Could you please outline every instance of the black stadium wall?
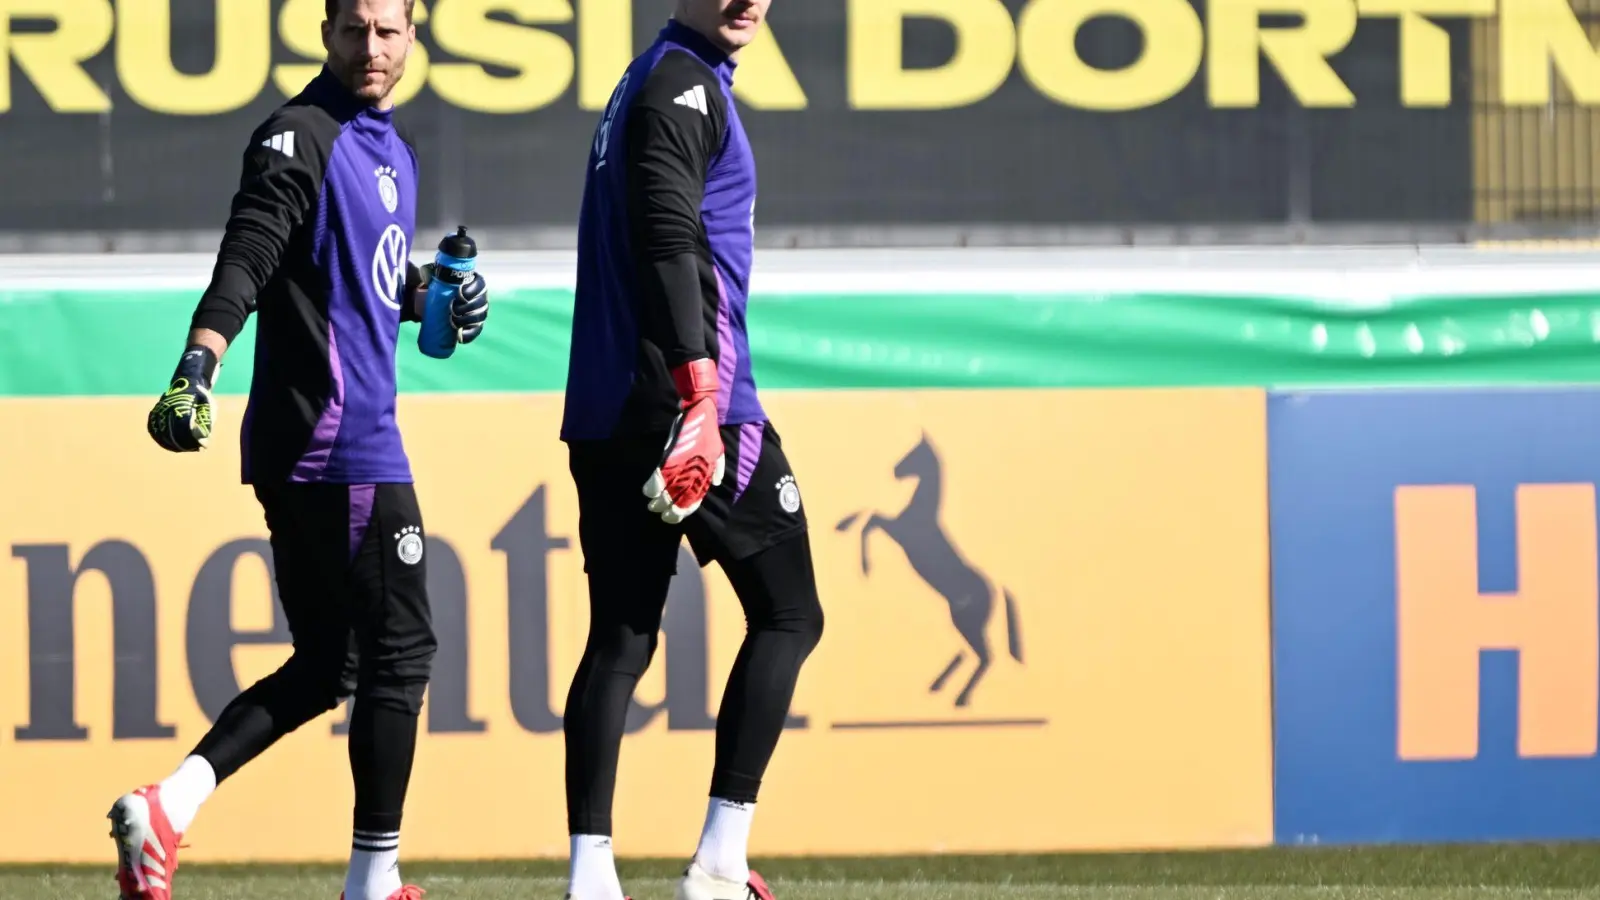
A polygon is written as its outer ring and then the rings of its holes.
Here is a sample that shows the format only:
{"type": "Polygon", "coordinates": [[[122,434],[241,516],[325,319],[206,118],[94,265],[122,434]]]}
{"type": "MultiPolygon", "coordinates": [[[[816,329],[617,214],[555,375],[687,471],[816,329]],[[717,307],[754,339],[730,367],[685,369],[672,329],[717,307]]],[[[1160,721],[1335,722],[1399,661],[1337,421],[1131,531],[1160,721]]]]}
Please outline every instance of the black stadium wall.
{"type": "MultiPolygon", "coordinates": [[[[758,219],[768,225],[1138,225],[1463,222],[1474,219],[1474,177],[1475,29],[1481,20],[1374,14],[1408,7],[1408,0],[1239,0],[1225,4],[1178,0],[775,0],[768,38],[749,51],[737,76],[742,116],[757,150],[761,179],[758,219]]],[[[248,134],[268,112],[316,72],[322,0],[14,0],[0,17],[0,50],[7,59],[0,95],[0,231],[201,230],[220,228],[248,134]]],[[[588,146],[620,69],[653,38],[672,4],[666,0],[421,0],[417,39],[400,114],[416,138],[424,173],[419,224],[461,221],[489,228],[564,228],[575,224],[588,146]]],[[[1525,38],[1498,67],[1506,91],[1534,92],[1525,73],[1550,70],[1546,44],[1525,38]]],[[[1528,23],[1559,36],[1567,23],[1528,23]]]]}

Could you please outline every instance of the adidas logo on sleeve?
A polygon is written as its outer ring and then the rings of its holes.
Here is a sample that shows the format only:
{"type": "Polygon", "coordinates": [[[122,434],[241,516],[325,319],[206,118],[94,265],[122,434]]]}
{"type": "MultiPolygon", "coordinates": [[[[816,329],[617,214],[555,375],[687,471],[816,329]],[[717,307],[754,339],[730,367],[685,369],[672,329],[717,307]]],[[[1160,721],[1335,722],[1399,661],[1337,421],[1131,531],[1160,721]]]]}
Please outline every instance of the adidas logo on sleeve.
{"type": "Polygon", "coordinates": [[[697,85],[692,89],[673,99],[675,104],[685,106],[698,111],[703,115],[709,115],[709,108],[705,90],[703,86],[697,85]]]}
{"type": "Polygon", "coordinates": [[[280,152],[289,157],[294,158],[295,131],[286,131],[261,142],[261,146],[280,152]]]}

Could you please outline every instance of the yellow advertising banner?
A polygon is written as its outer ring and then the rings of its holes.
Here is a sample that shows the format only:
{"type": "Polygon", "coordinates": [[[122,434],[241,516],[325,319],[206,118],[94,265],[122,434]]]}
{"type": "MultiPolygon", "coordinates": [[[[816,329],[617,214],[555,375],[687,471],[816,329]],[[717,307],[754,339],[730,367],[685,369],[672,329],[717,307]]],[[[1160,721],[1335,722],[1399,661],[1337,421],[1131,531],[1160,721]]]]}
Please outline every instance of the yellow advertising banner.
{"type": "MultiPolygon", "coordinates": [[[[1489,26],[1472,43],[1500,102],[1514,106],[1545,106],[1559,80],[1580,107],[1600,103],[1587,10],[1576,0],[1238,0],[1199,7],[1188,0],[832,0],[801,11],[784,7],[741,58],[736,96],[755,110],[794,112],[817,106],[822,72],[843,81],[851,110],[956,109],[989,100],[1017,73],[1017,85],[1065,107],[1119,112],[1157,107],[1199,80],[1208,105],[1217,108],[1260,108],[1264,72],[1270,68],[1295,100],[1308,107],[1351,107],[1357,98],[1330,59],[1351,47],[1361,21],[1396,20],[1401,39],[1388,52],[1401,77],[1399,102],[1405,108],[1438,108],[1452,101],[1451,33],[1432,19],[1469,18],[1489,26]],[[1119,18],[1142,35],[1138,56],[1109,68],[1083,59],[1077,39],[1089,21],[1119,18]],[[961,52],[917,65],[906,22],[932,19],[951,32],[961,52]],[[1264,12],[1296,15],[1293,26],[1262,22],[1264,12]]],[[[0,17],[0,56],[15,58],[20,79],[0,78],[0,115],[8,112],[25,84],[55,114],[104,114],[118,104],[113,82],[134,106],[170,116],[221,116],[244,108],[263,96],[292,97],[313,77],[326,54],[319,35],[325,5],[317,0],[230,0],[202,19],[197,4],[173,0],[10,0],[8,16],[0,17]],[[173,33],[205,43],[211,68],[191,73],[174,59],[173,33]],[[50,21],[48,31],[13,26],[12,18],[50,21]],[[116,63],[102,76],[92,60],[113,55],[116,63]]],[[[635,17],[633,0],[545,0],[502,19],[503,8],[482,0],[418,0],[413,11],[419,35],[394,98],[406,104],[427,89],[452,107],[492,115],[517,115],[552,108],[573,92],[579,109],[601,111],[634,52],[636,28],[653,33],[664,5],[635,17]]]]}
{"type": "MultiPolygon", "coordinates": [[[[1255,390],[773,392],[766,401],[793,463],[808,519],[827,622],[822,642],[802,675],[790,722],[762,789],[753,855],[1162,848],[1269,844],[1272,834],[1265,409],[1255,390]],[[975,572],[991,589],[987,612],[956,608],[939,591],[946,572],[975,572]]],[[[220,401],[221,446],[202,455],[165,455],[142,432],[146,401],[122,399],[0,401],[0,434],[48,436],[48,440],[8,440],[0,454],[0,790],[27,814],[0,826],[0,861],[111,861],[104,814],[118,793],[168,774],[234,693],[287,658],[287,629],[274,610],[264,521],[249,489],[237,483],[241,397],[220,401]]],[[[565,854],[561,706],[585,639],[587,599],[557,396],[404,396],[400,410],[429,538],[426,555],[440,645],[404,828],[408,858],[506,858],[565,854]]],[[[684,856],[697,840],[713,756],[715,709],[744,628],[737,602],[718,568],[698,569],[685,557],[668,602],[661,648],[634,701],[618,784],[615,832],[619,855],[684,856]]],[[[351,799],[340,709],[302,728],[219,788],[187,837],[186,860],[335,860],[347,855],[351,799]]]]}

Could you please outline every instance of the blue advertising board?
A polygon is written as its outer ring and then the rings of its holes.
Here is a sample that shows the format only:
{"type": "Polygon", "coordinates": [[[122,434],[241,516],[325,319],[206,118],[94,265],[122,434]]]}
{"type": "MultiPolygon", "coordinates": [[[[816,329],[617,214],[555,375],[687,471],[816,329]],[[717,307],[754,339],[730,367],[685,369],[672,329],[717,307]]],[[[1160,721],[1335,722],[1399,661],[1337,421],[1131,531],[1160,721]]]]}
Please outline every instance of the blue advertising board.
{"type": "Polygon", "coordinates": [[[1275,831],[1279,844],[1600,838],[1600,700],[1595,484],[1600,482],[1600,390],[1499,390],[1316,391],[1272,394],[1268,402],[1274,687],[1275,831]]]}

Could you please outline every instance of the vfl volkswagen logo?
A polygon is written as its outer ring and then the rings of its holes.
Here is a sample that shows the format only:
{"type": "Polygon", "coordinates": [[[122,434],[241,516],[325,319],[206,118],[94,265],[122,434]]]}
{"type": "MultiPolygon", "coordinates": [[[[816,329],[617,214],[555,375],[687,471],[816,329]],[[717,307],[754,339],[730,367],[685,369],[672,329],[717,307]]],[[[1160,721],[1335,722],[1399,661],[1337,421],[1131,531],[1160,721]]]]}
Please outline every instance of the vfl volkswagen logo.
{"type": "MultiPolygon", "coordinates": [[[[942,597],[949,608],[952,625],[976,658],[976,666],[955,700],[955,707],[967,707],[975,688],[991,666],[991,651],[987,631],[996,601],[994,586],[986,575],[966,561],[947,534],[940,520],[943,464],[926,435],[894,468],[897,479],[916,478],[918,483],[907,506],[894,518],[859,510],[837,523],[836,532],[847,532],[866,514],[860,533],[862,573],[869,573],[868,539],[873,532],[880,532],[901,547],[914,572],[942,597]]],[[[1009,589],[1002,590],[1009,656],[1022,662],[1021,637],[1015,602],[1009,589]]],[[[965,652],[960,650],[932,683],[929,692],[940,692],[963,663],[965,652]]]]}
{"type": "Polygon", "coordinates": [[[406,281],[408,256],[406,235],[399,225],[390,224],[386,229],[377,243],[372,264],[372,285],[380,300],[387,306],[397,311],[401,310],[401,303],[397,300],[403,289],[406,281]]]}

